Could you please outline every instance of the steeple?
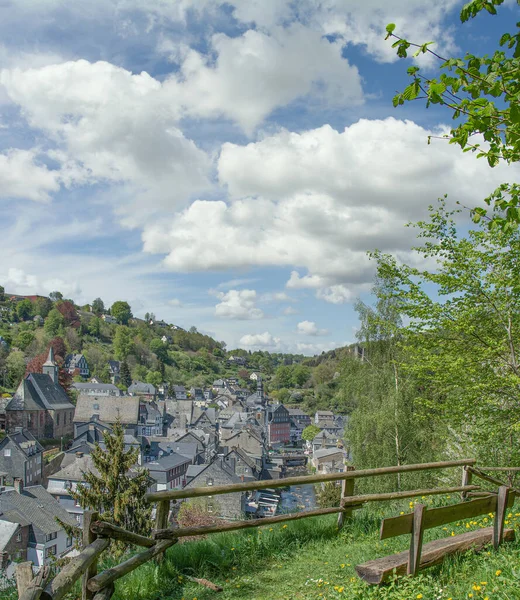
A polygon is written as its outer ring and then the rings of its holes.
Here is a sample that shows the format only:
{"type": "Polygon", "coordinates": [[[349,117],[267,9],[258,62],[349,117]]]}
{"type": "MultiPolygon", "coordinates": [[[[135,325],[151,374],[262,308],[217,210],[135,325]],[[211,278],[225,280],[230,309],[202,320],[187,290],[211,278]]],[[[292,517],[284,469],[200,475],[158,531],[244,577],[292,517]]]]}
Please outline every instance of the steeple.
{"type": "Polygon", "coordinates": [[[53,382],[58,383],[58,366],[56,362],[55,363],[54,351],[52,346],[50,346],[48,356],[46,361],[43,365],[42,370],[43,374],[49,375],[53,381],[53,382]]]}

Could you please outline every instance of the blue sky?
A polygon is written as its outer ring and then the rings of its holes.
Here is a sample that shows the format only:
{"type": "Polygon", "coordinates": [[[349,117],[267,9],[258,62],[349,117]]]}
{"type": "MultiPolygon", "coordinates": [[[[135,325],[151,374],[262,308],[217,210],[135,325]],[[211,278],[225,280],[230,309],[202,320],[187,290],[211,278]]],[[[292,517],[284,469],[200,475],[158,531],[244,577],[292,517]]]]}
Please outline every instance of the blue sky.
{"type": "Polygon", "coordinates": [[[447,127],[450,115],[417,103],[393,109],[391,99],[407,82],[406,61],[399,61],[383,34],[387,22],[397,23],[396,32],[416,41],[436,41],[437,51],[451,55],[491,50],[499,37],[518,17],[518,7],[510,0],[496,18],[485,14],[461,27],[457,16],[462,3],[455,0],[367,0],[361,3],[350,0],[157,0],[95,0],[86,4],[59,0],[7,0],[0,9],[0,283],[14,293],[46,293],[58,289],[81,304],[100,296],[108,305],[119,299],[127,299],[138,317],[148,312],[185,327],[195,326],[232,346],[312,354],[354,341],[357,322],[352,303],[359,297],[368,300],[374,270],[365,253],[375,247],[406,260],[414,240],[404,223],[424,217],[428,205],[445,193],[472,206],[508,176],[504,166],[491,171],[484,163],[440,141],[427,146],[427,135],[447,127]]]}

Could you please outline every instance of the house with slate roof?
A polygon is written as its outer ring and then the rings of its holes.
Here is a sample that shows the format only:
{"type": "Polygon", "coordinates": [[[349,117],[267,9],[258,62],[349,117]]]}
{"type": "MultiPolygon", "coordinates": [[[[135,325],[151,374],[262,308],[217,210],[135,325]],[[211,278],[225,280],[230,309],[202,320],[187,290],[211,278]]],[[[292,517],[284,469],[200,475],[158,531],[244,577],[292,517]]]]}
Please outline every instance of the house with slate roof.
{"type": "Polygon", "coordinates": [[[96,420],[109,425],[113,425],[118,419],[123,425],[126,433],[133,435],[137,435],[137,428],[139,420],[139,409],[140,399],[137,397],[127,396],[109,397],[105,396],[99,397],[80,394],[78,398],[74,415],[74,419],[75,439],[81,430],[80,426],[96,420]]]}
{"type": "MultiPolygon", "coordinates": [[[[213,461],[191,479],[184,488],[206,487],[231,484],[235,483],[239,483],[243,480],[236,475],[231,465],[227,464],[223,457],[216,457],[213,461]]],[[[229,519],[238,519],[242,518],[245,511],[245,493],[241,492],[236,492],[215,496],[211,496],[200,498],[204,508],[208,512],[229,519]]]]}
{"type": "Polygon", "coordinates": [[[164,455],[153,461],[147,462],[142,466],[149,471],[150,477],[156,482],[152,487],[151,491],[171,490],[177,488],[182,488],[186,483],[186,473],[192,462],[190,458],[173,452],[164,455]]]}
{"type": "Polygon", "coordinates": [[[73,542],[59,523],[58,519],[70,526],[74,526],[78,524],[59,503],[41,485],[24,487],[22,481],[17,479],[14,490],[6,490],[0,494],[0,520],[18,524],[23,527],[29,526],[29,539],[27,553],[27,560],[32,561],[34,566],[39,567],[67,554],[73,547],[73,542]]]}
{"type": "Polygon", "coordinates": [[[137,435],[142,436],[161,436],[163,433],[163,414],[159,409],[155,402],[141,402],[139,406],[139,420],[137,430],[137,435]]]}
{"type": "Polygon", "coordinates": [[[120,379],[120,371],[121,365],[120,361],[113,360],[109,360],[108,363],[108,368],[112,384],[116,384],[119,383],[120,379]]]}
{"type": "Polygon", "coordinates": [[[128,394],[132,396],[138,396],[148,400],[154,400],[156,396],[156,390],[155,386],[151,384],[138,381],[134,381],[128,388],[128,394]]]}
{"type": "Polygon", "coordinates": [[[93,396],[121,396],[121,391],[115,384],[96,383],[92,381],[91,382],[81,383],[73,383],[71,387],[77,390],[82,394],[85,394],[93,396]]]}
{"type": "Polygon", "coordinates": [[[22,562],[27,560],[27,551],[29,539],[29,525],[22,526],[18,523],[12,523],[9,521],[3,520],[0,514],[0,573],[9,578],[14,577],[16,562],[22,562]]]}
{"type": "Polygon", "coordinates": [[[4,439],[0,441],[0,472],[6,473],[8,480],[13,481],[17,478],[21,479],[24,485],[34,485],[42,483],[43,473],[43,448],[29,431],[20,428],[16,431],[7,435],[4,439]]]}
{"type": "Polygon", "coordinates": [[[78,375],[85,378],[89,377],[90,371],[85,356],[82,354],[68,354],[65,359],[64,366],[72,376],[78,375]]]}
{"type": "Polygon", "coordinates": [[[36,439],[49,438],[58,438],[72,435],[73,429],[74,406],[71,402],[65,391],[58,383],[58,367],[54,357],[54,352],[51,346],[47,360],[43,366],[43,373],[31,373],[22,380],[16,392],[6,406],[6,431],[10,433],[15,431],[17,427],[22,427],[28,430],[36,439]]]}

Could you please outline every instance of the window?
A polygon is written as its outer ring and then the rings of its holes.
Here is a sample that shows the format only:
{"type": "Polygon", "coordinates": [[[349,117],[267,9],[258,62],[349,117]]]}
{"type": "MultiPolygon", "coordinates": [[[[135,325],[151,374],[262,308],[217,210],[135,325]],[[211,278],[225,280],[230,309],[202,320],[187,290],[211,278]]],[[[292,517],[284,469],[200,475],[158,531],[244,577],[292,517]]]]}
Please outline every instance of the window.
{"type": "Polygon", "coordinates": [[[16,537],[16,541],[19,542],[23,541],[22,540],[22,536],[21,532],[19,532],[16,537]]]}
{"type": "Polygon", "coordinates": [[[45,549],[45,558],[48,558],[57,554],[57,549],[56,545],[55,545],[45,549]]]}
{"type": "Polygon", "coordinates": [[[11,449],[9,448],[5,448],[4,451],[4,457],[10,457],[11,455],[11,449]]]}
{"type": "Polygon", "coordinates": [[[93,405],[93,409],[95,410],[99,410],[99,405],[100,404],[96,403],[94,404],[93,405]]]}
{"type": "Polygon", "coordinates": [[[81,523],[81,514],[76,514],[75,517],[76,521],[79,523],[81,523]]]}
{"type": "Polygon", "coordinates": [[[67,548],[72,546],[72,537],[67,537],[66,544],[66,546],[67,548]]]}
{"type": "Polygon", "coordinates": [[[57,426],[61,425],[60,424],[60,414],[58,411],[56,421],[57,422],[57,426]]]}
{"type": "Polygon", "coordinates": [[[57,532],[53,532],[51,533],[46,535],[46,541],[50,541],[56,539],[57,537],[57,532]]]}

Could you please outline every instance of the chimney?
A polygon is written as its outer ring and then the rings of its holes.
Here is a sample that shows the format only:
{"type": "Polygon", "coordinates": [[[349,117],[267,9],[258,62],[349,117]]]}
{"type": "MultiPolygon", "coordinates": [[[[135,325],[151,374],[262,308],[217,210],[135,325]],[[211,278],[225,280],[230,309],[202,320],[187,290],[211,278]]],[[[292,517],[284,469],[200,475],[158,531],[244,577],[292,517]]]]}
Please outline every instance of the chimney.
{"type": "Polygon", "coordinates": [[[78,450],[75,454],[77,458],[82,458],[84,454],[83,452],[79,451],[78,450]]]}
{"type": "Polygon", "coordinates": [[[23,492],[23,480],[20,478],[15,478],[14,481],[14,488],[17,493],[20,494],[23,492]]]}

